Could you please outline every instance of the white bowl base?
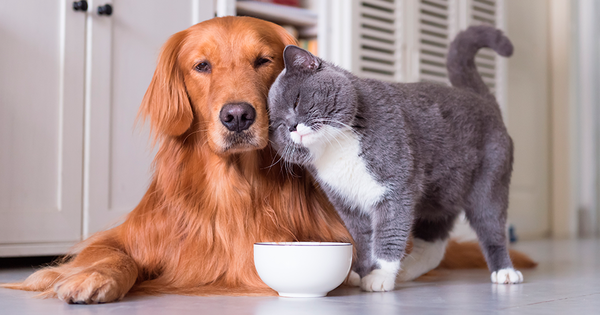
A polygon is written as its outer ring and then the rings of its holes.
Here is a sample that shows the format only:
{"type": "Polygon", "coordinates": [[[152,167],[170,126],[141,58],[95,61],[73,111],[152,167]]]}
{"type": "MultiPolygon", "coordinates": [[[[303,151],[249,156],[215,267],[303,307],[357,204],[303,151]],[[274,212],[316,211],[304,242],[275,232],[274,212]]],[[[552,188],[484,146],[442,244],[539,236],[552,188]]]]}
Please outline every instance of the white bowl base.
{"type": "Polygon", "coordinates": [[[301,298],[317,298],[326,296],[327,292],[323,293],[286,293],[278,292],[279,296],[282,297],[301,298]]]}

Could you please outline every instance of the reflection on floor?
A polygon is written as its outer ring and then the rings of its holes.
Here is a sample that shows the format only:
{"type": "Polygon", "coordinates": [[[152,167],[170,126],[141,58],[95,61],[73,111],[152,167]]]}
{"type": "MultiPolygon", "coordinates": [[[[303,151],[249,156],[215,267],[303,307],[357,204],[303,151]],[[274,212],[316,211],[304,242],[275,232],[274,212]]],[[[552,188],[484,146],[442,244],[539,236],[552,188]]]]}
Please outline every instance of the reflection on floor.
{"type": "MultiPolygon", "coordinates": [[[[490,283],[488,271],[481,270],[441,271],[426,281],[408,282],[392,292],[382,293],[366,293],[356,289],[344,288],[333,291],[327,298],[303,299],[268,297],[199,297],[171,296],[126,298],[121,302],[99,305],[68,305],[56,299],[45,300],[33,299],[34,293],[0,289],[0,314],[163,314],[309,314],[313,315],[328,314],[462,314],[600,314],[600,240],[581,240],[559,241],[535,241],[521,242],[515,247],[527,253],[540,263],[536,269],[523,271],[526,283],[519,285],[494,285],[490,283]]],[[[21,280],[31,273],[31,269],[4,268],[0,268],[0,282],[9,282],[21,280]]]]}

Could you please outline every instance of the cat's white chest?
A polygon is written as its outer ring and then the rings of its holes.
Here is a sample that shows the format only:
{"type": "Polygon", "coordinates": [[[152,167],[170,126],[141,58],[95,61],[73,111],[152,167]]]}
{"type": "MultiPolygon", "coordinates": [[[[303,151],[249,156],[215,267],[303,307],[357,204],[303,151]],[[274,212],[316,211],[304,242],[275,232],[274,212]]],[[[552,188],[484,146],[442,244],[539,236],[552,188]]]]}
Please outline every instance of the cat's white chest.
{"type": "Polygon", "coordinates": [[[374,204],[380,201],[387,189],[375,180],[368,170],[366,163],[360,156],[360,143],[358,137],[350,130],[340,131],[328,126],[324,126],[324,128],[331,128],[331,130],[319,130],[318,133],[324,132],[330,135],[324,137],[325,141],[308,147],[315,158],[313,164],[317,171],[317,176],[320,181],[324,183],[337,192],[339,196],[346,200],[349,204],[354,206],[363,211],[368,213],[374,204]]]}

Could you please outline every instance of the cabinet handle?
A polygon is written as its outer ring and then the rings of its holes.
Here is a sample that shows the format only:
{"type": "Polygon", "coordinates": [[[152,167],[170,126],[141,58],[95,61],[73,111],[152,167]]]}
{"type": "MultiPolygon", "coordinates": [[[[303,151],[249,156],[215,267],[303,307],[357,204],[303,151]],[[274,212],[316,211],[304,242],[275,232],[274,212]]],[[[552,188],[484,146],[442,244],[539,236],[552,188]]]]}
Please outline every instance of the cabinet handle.
{"type": "Polygon", "coordinates": [[[111,15],[113,10],[111,5],[110,4],[106,4],[102,6],[99,6],[97,11],[98,13],[98,15],[105,15],[109,16],[111,15]]]}
{"type": "Polygon", "coordinates": [[[77,1],[73,2],[72,6],[74,11],[81,11],[86,12],[88,8],[88,4],[86,0],[80,0],[82,1],[77,1]]]}

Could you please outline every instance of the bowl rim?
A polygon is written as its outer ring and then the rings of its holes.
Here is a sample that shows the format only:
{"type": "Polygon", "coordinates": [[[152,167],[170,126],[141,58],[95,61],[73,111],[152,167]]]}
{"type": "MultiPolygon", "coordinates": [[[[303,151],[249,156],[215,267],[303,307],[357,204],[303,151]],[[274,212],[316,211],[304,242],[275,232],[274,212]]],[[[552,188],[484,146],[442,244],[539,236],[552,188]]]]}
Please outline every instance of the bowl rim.
{"type": "Polygon", "coordinates": [[[332,246],[352,246],[352,243],[344,242],[258,242],[253,244],[256,246],[288,246],[292,247],[297,246],[311,246],[315,247],[332,246]]]}

